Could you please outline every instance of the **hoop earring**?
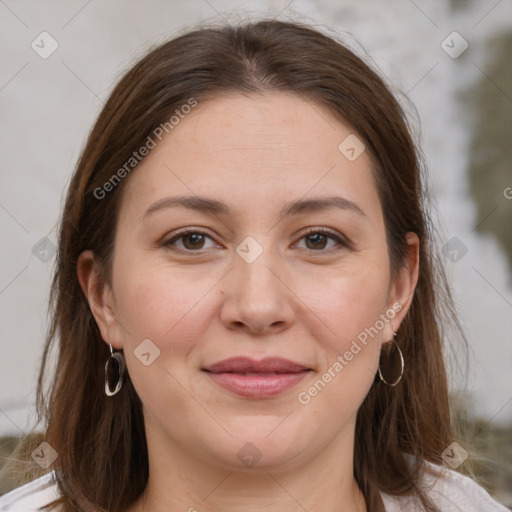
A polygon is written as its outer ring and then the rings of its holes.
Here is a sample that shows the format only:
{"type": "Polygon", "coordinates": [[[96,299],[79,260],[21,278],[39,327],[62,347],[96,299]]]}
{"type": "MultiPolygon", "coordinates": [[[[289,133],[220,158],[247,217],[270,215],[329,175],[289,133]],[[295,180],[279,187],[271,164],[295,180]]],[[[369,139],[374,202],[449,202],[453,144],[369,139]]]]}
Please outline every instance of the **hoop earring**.
{"type": "Polygon", "coordinates": [[[125,362],[123,354],[119,352],[114,353],[113,350],[112,345],[109,344],[111,354],[105,363],[105,394],[110,397],[118,393],[122,387],[123,375],[125,367],[125,362]],[[117,381],[115,387],[113,391],[111,391],[109,381],[109,364],[114,360],[117,364],[117,381]]]}
{"type": "Polygon", "coordinates": [[[381,351],[379,366],[378,370],[381,381],[390,386],[396,386],[401,380],[404,370],[404,360],[403,355],[396,341],[397,332],[393,332],[393,343],[388,342],[390,347],[381,351]],[[398,372],[400,366],[398,377],[394,377],[398,372]],[[396,350],[392,349],[396,348],[396,350]]]}

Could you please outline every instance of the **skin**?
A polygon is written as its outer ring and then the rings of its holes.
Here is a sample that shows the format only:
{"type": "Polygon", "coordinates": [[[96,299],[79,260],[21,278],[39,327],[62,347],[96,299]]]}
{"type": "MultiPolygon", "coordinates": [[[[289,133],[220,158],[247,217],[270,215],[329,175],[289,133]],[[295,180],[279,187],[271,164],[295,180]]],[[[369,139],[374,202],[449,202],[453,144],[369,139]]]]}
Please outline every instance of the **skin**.
{"type": "Polygon", "coordinates": [[[291,94],[272,92],[261,96],[232,94],[198,104],[129,176],[121,206],[116,235],[111,285],[102,284],[92,251],[85,251],[78,260],[78,277],[105,342],[124,352],[128,372],[143,403],[150,469],[148,488],[128,511],[246,511],[287,512],[302,509],[312,512],[366,511],[365,501],[352,475],[356,413],[373,382],[378,367],[381,344],[392,339],[409,308],[418,276],[418,237],[408,233],[409,252],[403,267],[392,280],[381,208],[367,151],[351,162],[337,148],[353,130],[320,107],[291,94]],[[260,399],[238,397],[215,384],[200,368],[235,355],[247,355],[257,359],[276,355],[304,364],[313,370],[296,386],[275,397],[260,399]],[[298,402],[298,393],[307,389],[350,348],[352,341],[398,301],[403,307],[306,406],[298,402]],[[223,201],[234,211],[230,216],[214,215],[178,207],[161,209],[144,216],[150,205],[163,198],[178,195],[201,195],[223,201]],[[346,209],[334,209],[280,218],[279,211],[288,201],[338,195],[355,202],[365,215],[346,209]],[[161,353],[148,367],[133,354],[141,342],[149,337],[161,353]],[[250,235],[264,250],[251,264],[238,255],[235,249],[250,235]],[[352,248],[304,233],[306,228],[328,228],[352,241],[352,248]],[[262,458],[250,468],[236,456],[247,441],[255,445],[262,458]],[[206,234],[204,238],[185,237],[165,246],[181,228],[190,226],[206,234]]]}

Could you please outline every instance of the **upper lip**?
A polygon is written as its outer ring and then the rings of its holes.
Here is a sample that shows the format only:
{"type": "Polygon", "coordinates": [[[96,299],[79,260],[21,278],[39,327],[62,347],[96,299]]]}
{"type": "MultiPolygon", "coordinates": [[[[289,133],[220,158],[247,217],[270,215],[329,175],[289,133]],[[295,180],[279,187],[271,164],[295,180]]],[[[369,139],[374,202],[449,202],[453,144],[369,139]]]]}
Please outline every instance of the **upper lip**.
{"type": "Polygon", "coordinates": [[[283,358],[273,357],[265,358],[261,360],[257,360],[247,357],[232,357],[202,368],[204,370],[214,373],[225,373],[229,372],[234,373],[294,373],[311,369],[301,364],[283,358]]]}

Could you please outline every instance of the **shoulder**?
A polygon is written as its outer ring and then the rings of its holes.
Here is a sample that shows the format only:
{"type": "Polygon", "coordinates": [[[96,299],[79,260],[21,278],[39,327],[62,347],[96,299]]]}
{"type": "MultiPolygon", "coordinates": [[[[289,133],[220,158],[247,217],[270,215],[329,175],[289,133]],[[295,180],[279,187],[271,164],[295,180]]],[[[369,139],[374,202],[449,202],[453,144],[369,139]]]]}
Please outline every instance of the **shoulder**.
{"type": "MultiPolygon", "coordinates": [[[[495,512],[510,512],[509,509],[492,498],[487,491],[476,482],[470,478],[446,467],[435,465],[425,460],[425,466],[420,485],[428,496],[441,512],[495,512]]],[[[397,497],[381,493],[387,512],[418,512],[422,511],[416,498],[406,497],[397,497]]]]}
{"type": "Polygon", "coordinates": [[[54,477],[53,471],[0,497],[0,512],[39,512],[40,508],[47,505],[56,499],[60,497],[58,487],[54,477]]]}

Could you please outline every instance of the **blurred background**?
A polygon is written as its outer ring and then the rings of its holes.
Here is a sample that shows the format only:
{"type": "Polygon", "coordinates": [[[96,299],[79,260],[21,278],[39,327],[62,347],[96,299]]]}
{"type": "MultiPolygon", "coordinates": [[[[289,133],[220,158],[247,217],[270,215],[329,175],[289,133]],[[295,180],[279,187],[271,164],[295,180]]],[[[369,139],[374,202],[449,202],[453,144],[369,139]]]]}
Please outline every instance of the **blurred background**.
{"type": "MultiPolygon", "coordinates": [[[[0,0],[0,115],[2,131],[0,141],[0,232],[3,242],[0,247],[0,467],[19,439],[33,430],[36,379],[47,326],[47,300],[55,256],[56,231],[65,191],[85,139],[109,92],[122,73],[152,46],[204,21],[225,20],[232,22],[247,18],[269,16],[306,22],[347,42],[360,53],[367,53],[401,100],[425,154],[433,203],[441,233],[438,247],[445,264],[470,347],[469,369],[456,350],[449,359],[454,416],[468,420],[469,431],[457,441],[468,452],[481,484],[506,506],[512,505],[512,0],[318,0],[234,1],[228,0],[148,1],[92,0],[54,1],[0,0]]],[[[10,489],[10,481],[0,481],[0,494],[10,489]]]]}

